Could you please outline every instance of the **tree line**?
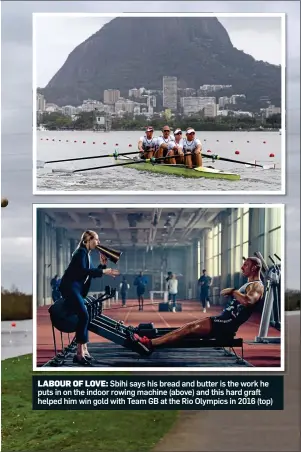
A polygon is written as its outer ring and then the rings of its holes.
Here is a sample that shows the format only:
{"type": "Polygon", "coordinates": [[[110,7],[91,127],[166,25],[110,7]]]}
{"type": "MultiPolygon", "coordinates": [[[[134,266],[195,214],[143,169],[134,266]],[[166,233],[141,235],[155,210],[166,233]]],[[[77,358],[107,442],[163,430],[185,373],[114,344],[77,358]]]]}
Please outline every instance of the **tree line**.
{"type": "MultiPolygon", "coordinates": [[[[172,116],[171,118],[154,115],[150,122],[145,116],[141,115],[135,117],[131,114],[126,114],[122,117],[112,117],[112,130],[142,130],[151,123],[155,130],[160,130],[167,124],[174,129],[179,127],[183,130],[192,127],[199,131],[212,131],[259,130],[263,128],[273,129],[277,130],[281,128],[281,115],[279,114],[266,118],[263,122],[262,118],[251,117],[219,116],[211,118],[196,115],[188,117],[179,116],[172,116]]],[[[76,115],[75,119],[57,112],[45,113],[38,119],[38,126],[42,125],[49,130],[93,130],[94,126],[94,112],[83,112],[76,115]]]]}

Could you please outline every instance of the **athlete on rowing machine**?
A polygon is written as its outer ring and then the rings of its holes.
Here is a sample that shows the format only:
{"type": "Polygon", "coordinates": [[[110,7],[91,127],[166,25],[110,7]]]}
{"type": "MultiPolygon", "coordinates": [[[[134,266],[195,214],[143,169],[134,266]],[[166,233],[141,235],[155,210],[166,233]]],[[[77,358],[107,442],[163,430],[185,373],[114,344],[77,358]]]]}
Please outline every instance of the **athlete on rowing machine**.
{"type": "Polygon", "coordinates": [[[254,311],[256,305],[262,297],[264,292],[264,287],[260,277],[260,273],[262,265],[260,259],[253,257],[248,257],[244,262],[241,269],[243,274],[249,280],[240,289],[228,288],[222,290],[220,295],[231,297],[231,299],[220,315],[216,316],[208,317],[191,322],[171,332],[152,340],[146,337],[141,337],[135,333],[132,338],[135,349],[140,355],[150,355],[156,347],[164,346],[178,342],[190,336],[201,338],[212,338],[220,339],[234,337],[240,326],[248,320],[254,311]]]}

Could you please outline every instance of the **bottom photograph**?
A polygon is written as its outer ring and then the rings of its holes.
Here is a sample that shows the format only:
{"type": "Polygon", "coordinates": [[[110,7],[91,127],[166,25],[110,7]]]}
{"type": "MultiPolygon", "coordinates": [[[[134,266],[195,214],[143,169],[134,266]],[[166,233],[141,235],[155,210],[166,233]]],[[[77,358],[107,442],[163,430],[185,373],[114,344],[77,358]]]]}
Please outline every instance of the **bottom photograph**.
{"type": "Polygon", "coordinates": [[[51,371],[55,368],[73,370],[83,369],[158,370],[183,371],[192,370],[213,371],[284,371],[284,285],[281,280],[284,254],[284,205],[278,205],[135,205],[72,205],[34,204],[33,209],[33,257],[34,319],[33,370],[51,371]]]}

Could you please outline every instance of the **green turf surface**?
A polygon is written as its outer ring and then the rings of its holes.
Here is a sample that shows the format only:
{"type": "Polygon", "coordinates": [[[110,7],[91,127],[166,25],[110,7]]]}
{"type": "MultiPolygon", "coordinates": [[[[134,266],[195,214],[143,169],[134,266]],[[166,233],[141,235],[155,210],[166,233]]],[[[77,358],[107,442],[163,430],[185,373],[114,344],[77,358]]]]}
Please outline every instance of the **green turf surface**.
{"type": "MultiPolygon", "coordinates": [[[[100,410],[72,411],[67,410],[61,411],[32,411],[32,375],[83,375],[79,373],[72,372],[32,372],[32,355],[27,355],[22,357],[2,361],[2,451],[70,451],[75,452],[84,451],[115,452],[147,451],[151,450],[173,425],[178,415],[178,411],[148,411],[144,410],[130,411],[112,410],[104,411],[100,410]]],[[[85,372],[84,375],[101,375],[100,372],[85,372]]],[[[106,373],[102,375],[121,375],[121,373],[106,373]]]]}

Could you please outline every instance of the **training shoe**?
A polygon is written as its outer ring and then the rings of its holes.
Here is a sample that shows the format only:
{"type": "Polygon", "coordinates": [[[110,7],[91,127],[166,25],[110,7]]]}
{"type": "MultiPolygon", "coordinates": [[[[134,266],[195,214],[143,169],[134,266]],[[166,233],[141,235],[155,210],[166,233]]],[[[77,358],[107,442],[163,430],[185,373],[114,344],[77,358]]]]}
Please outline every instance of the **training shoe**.
{"type": "Polygon", "coordinates": [[[203,313],[206,313],[206,308],[204,308],[203,311],[203,313]]]}
{"type": "Polygon", "coordinates": [[[210,303],[211,302],[207,301],[207,308],[210,308],[210,303]]]}
{"type": "Polygon", "coordinates": [[[131,334],[132,343],[136,352],[142,355],[150,355],[153,351],[152,343],[150,339],[145,336],[141,337],[136,333],[131,334]]]}

